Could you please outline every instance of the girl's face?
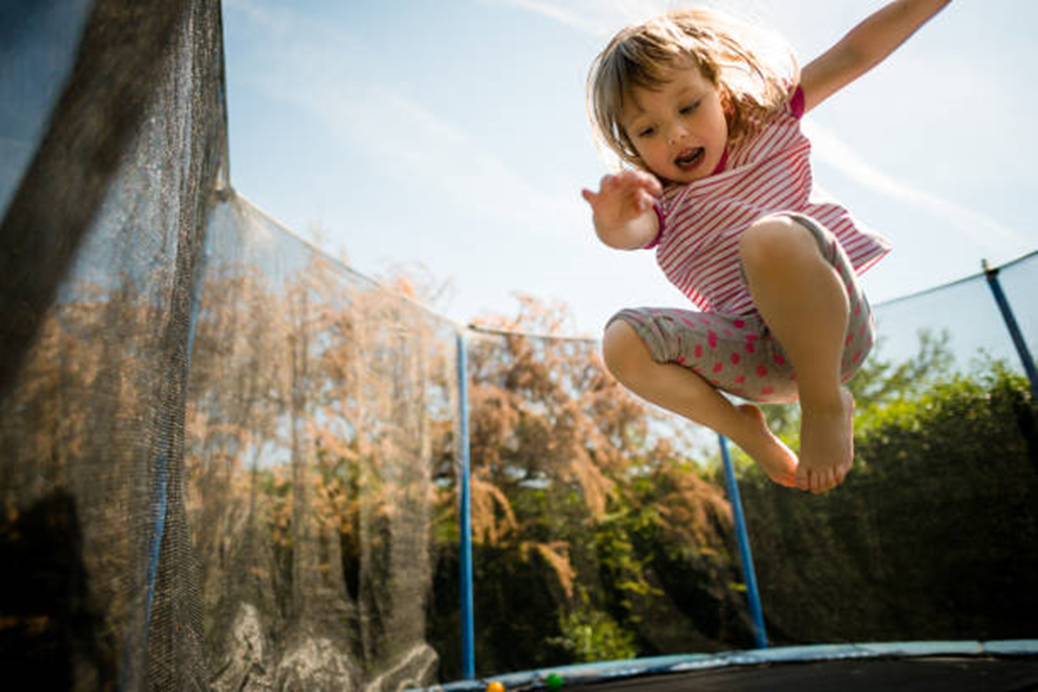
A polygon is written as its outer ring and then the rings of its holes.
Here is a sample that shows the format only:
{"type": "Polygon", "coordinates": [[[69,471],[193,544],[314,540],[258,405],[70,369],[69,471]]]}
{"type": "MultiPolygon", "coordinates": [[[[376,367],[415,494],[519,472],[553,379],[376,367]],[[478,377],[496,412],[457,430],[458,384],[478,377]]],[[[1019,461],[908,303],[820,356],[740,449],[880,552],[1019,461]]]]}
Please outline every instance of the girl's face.
{"type": "Polygon", "coordinates": [[[727,141],[728,129],[721,92],[694,66],[665,71],[663,85],[659,89],[634,88],[630,105],[624,111],[622,120],[625,130],[641,159],[651,172],[664,181],[686,183],[706,177],[713,173],[722,159],[727,141]]]}

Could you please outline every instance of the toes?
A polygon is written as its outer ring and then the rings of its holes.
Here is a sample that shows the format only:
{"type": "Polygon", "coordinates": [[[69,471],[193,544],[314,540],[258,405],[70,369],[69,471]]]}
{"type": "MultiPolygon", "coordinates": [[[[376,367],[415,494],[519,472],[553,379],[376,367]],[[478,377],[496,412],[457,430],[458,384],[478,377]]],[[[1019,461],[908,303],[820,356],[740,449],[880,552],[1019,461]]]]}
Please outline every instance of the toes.
{"type": "Polygon", "coordinates": [[[809,472],[810,476],[809,491],[815,494],[820,494],[828,491],[836,487],[842,482],[842,478],[837,470],[832,468],[823,469],[809,472]]]}
{"type": "Polygon", "coordinates": [[[828,488],[828,480],[827,475],[829,470],[828,469],[812,472],[812,492],[817,493],[825,492],[828,488]]]}
{"type": "Polygon", "coordinates": [[[847,464],[837,469],[836,474],[836,481],[838,485],[843,483],[851,468],[851,464],[847,464]]]}

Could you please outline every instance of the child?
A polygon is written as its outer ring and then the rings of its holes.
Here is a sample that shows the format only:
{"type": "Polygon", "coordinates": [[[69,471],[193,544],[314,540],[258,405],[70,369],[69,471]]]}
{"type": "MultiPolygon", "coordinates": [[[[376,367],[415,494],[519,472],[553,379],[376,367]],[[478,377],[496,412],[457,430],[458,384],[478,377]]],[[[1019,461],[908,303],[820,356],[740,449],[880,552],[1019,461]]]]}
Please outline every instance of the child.
{"type": "Polygon", "coordinates": [[[597,136],[633,168],[602,178],[598,192],[584,190],[600,240],[619,249],[654,248],[663,272],[702,312],[661,308],[625,309],[612,318],[605,329],[603,352],[607,366],[621,383],[644,398],[726,435],[751,456],[776,483],[821,493],[841,483],[853,463],[853,397],[843,385],[859,367],[873,343],[873,317],[856,277],[890,250],[885,240],[857,225],[845,208],[812,192],[809,143],[799,128],[802,115],[884,59],[950,0],[895,0],[872,15],[800,72],[775,68],[747,40],[751,30],[706,9],[677,11],[622,30],[594,61],[588,83],[589,108],[597,136]],[[752,404],[733,405],[718,389],[758,402],[801,402],[800,459],[767,429],[762,411],[752,404]]]}

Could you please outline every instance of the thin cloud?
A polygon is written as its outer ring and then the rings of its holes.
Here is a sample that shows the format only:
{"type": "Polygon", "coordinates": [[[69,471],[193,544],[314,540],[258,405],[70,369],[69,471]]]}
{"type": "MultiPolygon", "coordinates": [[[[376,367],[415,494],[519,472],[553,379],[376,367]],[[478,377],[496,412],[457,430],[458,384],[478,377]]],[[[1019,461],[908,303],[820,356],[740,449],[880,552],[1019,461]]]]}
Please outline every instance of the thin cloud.
{"type": "Polygon", "coordinates": [[[324,124],[331,136],[350,147],[370,153],[390,171],[404,176],[409,185],[417,180],[443,198],[445,204],[463,206],[498,223],[524,227],[524,233],[560,235],[556,230],[587,221],[585,210],[575,192],[570,200],[543,190],[514,171],[457,126],[387,85],[373,85],[348,66],[366,64],[365,56],[349,35],[333,27],[312,25],[310,21],[281,9],[273,18],[261,5],[243,0],[231,0],[232,9],[241,10],[257,32],[259,64],[250,64],[251,74],[246,77],[253,87],[270,97],[304,111],[324,124]],[[407,137],[370,137],[377,132],[407,133],[407,137]],[[502,208],[511,209],[503,219],[502,208]]]}
{"type": "Polygon", "coordinates": [[[663,12],[679,4],[674,0],[615,0],[608,2],[597,0],[484,0],[486,3],[512,7],[543,16],[591,35],[605,37],[611,35],[622,26],[639,21],[663,12]]]}
{"type": "Polygon", "coordinates": [[[291,11],[283,8],[273,8],[259,5],[251,0],[224,0],[224,6],[225,10],[240,12],[254,25],[276,35],[281,35],[290,30],[294,22],[294,16],[291,11]]]}
{"type": "Polygon", "coordinates": [[[579,2],[565,5],[547,0],[486,0],[490,3],[513,7],[546,17],[562,24],[592,35],[605,35],[610,29],[602,11],[604,6],[608,11],[608,5],[579,2]]]}
{"type": "MultiPolygon", "coordinates": [[[[623,26],[644,21],[654,16],[687,6],[687,2],[679,0],[482,0],[486,3],[512,7],[543,16],[591,35],[605,37],[610,36],[623,26]]],[[[716,7],[730,13],[736,12],[747,14],[742,6],[754,0],[733,0],[720,0],[701,0],[697,4],[716,7]]]]}
{"type": "Polygon", "coordinates": [[[813,120],[805,120],[804,128],[812,142],[814,156],[836,169],[865,188],[922,209],[948,222],[952,228],[979,245],[988,247],[995,251],[1011,253],[1023,251],[1031,246],[1028,239],[1022,234],[975,210],[958,203],[916,188],[892,177],[869,163],[837,136],[813,120]]]}

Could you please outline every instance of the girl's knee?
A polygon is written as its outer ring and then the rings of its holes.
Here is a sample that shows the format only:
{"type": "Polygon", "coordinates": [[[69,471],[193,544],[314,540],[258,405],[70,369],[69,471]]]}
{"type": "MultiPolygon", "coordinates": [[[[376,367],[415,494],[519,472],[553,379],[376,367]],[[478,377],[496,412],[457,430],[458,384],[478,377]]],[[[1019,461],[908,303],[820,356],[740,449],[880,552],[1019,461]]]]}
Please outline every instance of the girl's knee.
{"type": "Polygon", "coordinates": [[[621,319],[616,319],[606,326],[602,344],[603,358],[606,366],[610,373],[620,381],[626,380],[648,357],[648,350],[642,340],[633,327],[621,319]]]}
{"type": "Polygon", "coordinates": [[[752,269],[758,267],[771,265],[775,262],[794,258],[798,255],[805,252],[818,254],[817,242],[809,230],[787,216],[775,215],[763,218],[753,223],[741,236],[739,244],[739,253],[744,267],[752,269]]]}

